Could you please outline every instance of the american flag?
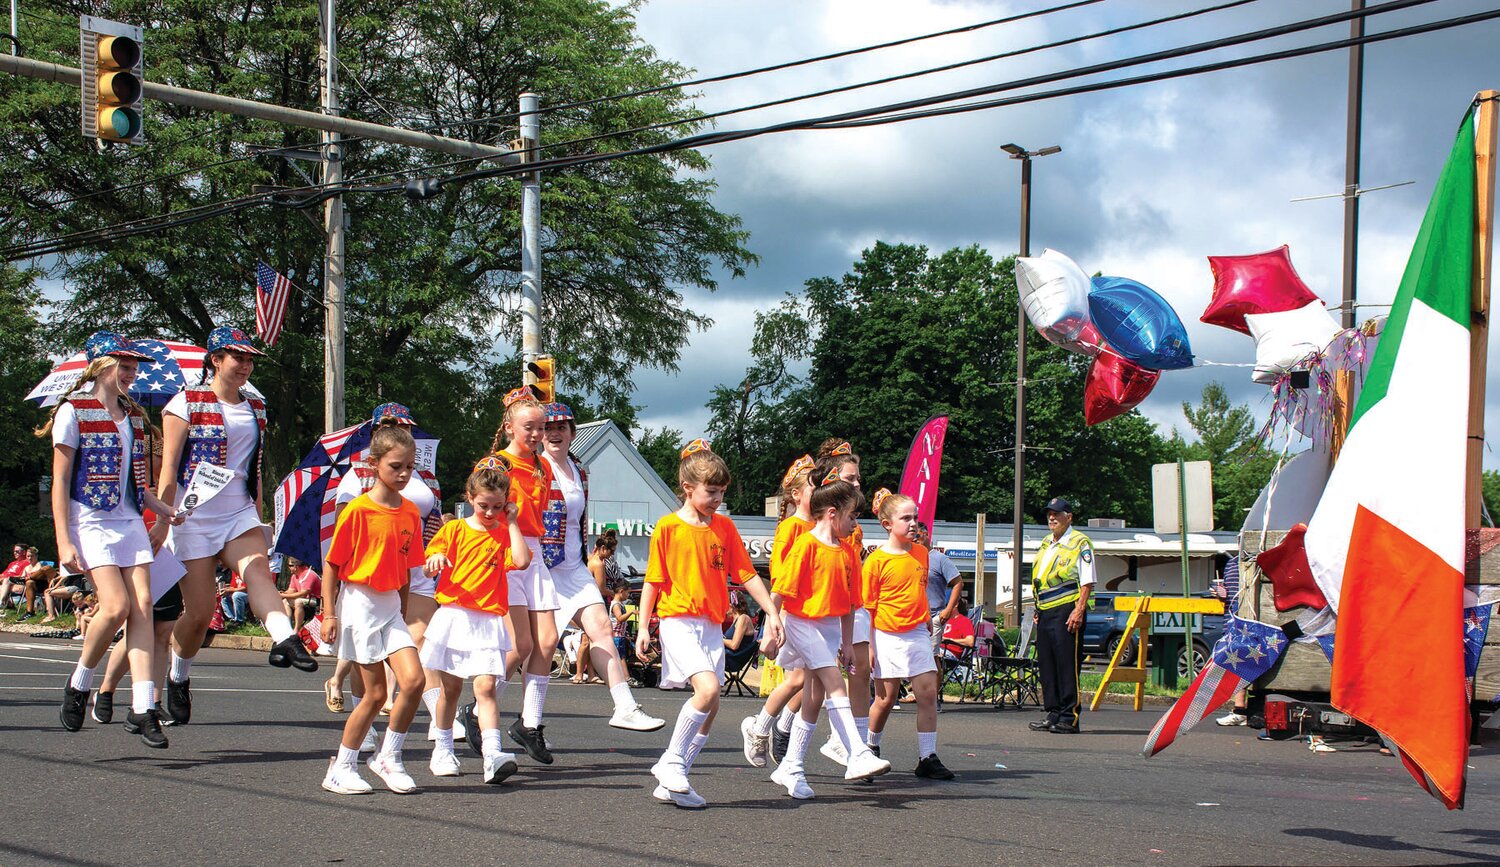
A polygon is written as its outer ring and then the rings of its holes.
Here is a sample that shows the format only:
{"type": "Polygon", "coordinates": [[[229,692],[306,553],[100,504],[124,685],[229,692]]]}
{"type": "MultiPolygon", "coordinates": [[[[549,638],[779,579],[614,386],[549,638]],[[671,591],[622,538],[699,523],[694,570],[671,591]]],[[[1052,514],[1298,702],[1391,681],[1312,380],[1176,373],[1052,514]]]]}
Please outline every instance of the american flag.
{"type": "Polygon", "coordinates": [[[272,346],[276,342],[283,323],[292,285],[288,279],[263,262],[258,261],[256,270],[257,278],[256,305],[256,326],[258,334],[267,346],[272,346]]]}
{"type": "MultiPolygon", "coordinates": [[[[152,339],[133,340],[135,347],[153,357],[153,361],[141,361],[129,394],[137,401],[148,406],[161,406],[186,386],[198,383],[203,370],[205,349],[190,343],[152,339]]],[[[51,406],[73,385],[88,363],[84,354],[80,352],[66,359],[56,367],[27,395],[27,399],[35,400],[42,406],[51,406]]]]}
{"type": "Polygon", "coordinates": [[[1150,758],[1172,744],[1177,736],[1185,734],[1209,712],[1223,704],[1238,690],[1261,676],[1275,664],[1289,644],[1286,634],[1280,628],[1230,615],[1222,636],[1214,649],[1211,660],[1169,711],[1160,718],[1150,734],[1143,749],[1143,756],[1150,758]]]}

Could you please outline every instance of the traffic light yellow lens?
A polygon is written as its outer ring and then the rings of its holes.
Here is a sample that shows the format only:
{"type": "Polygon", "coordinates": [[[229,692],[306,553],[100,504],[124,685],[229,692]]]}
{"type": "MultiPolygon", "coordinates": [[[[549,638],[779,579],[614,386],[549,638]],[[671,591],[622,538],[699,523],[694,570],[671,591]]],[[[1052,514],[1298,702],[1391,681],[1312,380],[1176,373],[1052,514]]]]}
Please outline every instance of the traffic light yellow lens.
{"type": "Polygon", "coordinates": [[[98,96],[101,101],[128,104],[136,102],[141,97],[142,89],[140,81],[133,73],[121,71],[106,73],[98,77],[98,96]]]}

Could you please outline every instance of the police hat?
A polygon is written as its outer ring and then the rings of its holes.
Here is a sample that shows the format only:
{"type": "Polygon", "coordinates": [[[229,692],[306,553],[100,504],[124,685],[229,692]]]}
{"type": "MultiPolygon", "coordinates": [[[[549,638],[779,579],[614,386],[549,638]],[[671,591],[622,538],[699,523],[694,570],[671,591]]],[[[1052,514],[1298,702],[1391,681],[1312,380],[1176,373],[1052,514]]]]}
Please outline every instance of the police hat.
{"type": "Polygon", "coordinates": [[[1063,498],[1058,497],[1051,500],[1046,504],[1046,512],[1060,512],[1072,514],[1073,508],[1070,502],[1063,498]]]}

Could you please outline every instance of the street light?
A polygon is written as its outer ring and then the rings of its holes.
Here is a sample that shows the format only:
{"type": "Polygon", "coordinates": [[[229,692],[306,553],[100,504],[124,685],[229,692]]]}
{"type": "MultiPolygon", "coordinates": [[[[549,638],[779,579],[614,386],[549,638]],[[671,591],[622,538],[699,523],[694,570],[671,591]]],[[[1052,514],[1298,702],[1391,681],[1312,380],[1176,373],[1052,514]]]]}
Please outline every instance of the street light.
{"type": "MultiPolygon", "coordinates": [[[[1018,303],[1018,317],[1014,473],[1013,546],[1013,604],[1016,615],[1016,625],[1021,626],[1024,535],[1023,505],[1026,350],[1027,321],[1023,305],[1018,303]]],[[[1031,159],[1061,152],[1061,146],[1048,146],[1031,152],[1013,142],[1000,146],[1011,158],[1021,161],[1021,191],[1019,256],[1029,256],[1031,159]]]]}

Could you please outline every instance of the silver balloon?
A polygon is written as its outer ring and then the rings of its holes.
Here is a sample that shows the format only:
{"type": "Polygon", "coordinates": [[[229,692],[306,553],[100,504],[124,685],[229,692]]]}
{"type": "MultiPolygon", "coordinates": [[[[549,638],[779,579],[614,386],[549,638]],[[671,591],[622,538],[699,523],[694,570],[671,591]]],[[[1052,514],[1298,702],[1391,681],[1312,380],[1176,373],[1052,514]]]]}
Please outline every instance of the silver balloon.
{"type": "Polygon", "coordinates": [[[1052,249],[1045,249],[1040,257],[1017,258],[1015,267],[1017,284],[1024,310],[1028,319],[1047,340],[1074,351],[1080,351],[1078,338],[1090,320],[1088,296],[1090,287],[1090,279],[1077,264],[1067,256],[1052,249]]]}

